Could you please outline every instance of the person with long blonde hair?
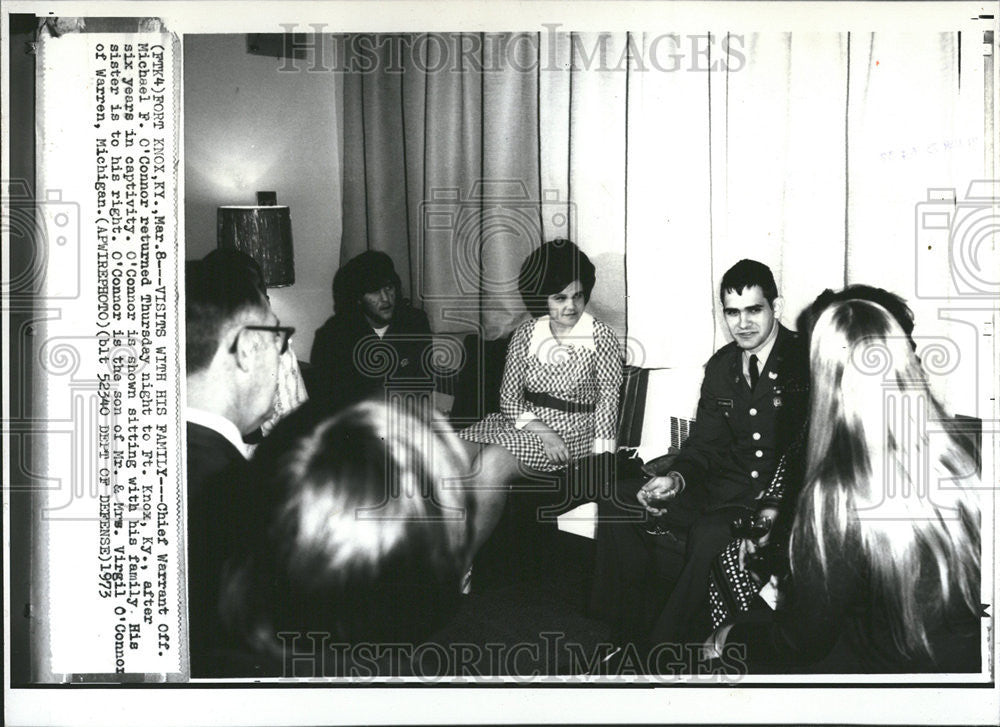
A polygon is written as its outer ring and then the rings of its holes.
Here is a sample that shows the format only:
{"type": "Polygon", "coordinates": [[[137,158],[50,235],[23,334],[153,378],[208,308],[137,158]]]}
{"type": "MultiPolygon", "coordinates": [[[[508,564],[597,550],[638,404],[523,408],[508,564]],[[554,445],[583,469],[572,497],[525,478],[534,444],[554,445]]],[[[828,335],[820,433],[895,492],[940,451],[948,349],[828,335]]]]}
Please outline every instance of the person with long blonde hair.
{"type": "Polygon", "coordinates": [[[946,413],[928,386],[927,379],[903,329],[883,307],[867,301],[849,300],[832,304],[818,319],[810,346],[812,393],[805,482],[799,498],[789,546],[792,571],[791,585],[771,624],[743,622],[717,630],[713,644],[744,642],[750,671],[881,672],[967,672],[980,670],[980,509],[976,493],[981,480],[973,457],[960,440],[948,433],[946,413]]]}

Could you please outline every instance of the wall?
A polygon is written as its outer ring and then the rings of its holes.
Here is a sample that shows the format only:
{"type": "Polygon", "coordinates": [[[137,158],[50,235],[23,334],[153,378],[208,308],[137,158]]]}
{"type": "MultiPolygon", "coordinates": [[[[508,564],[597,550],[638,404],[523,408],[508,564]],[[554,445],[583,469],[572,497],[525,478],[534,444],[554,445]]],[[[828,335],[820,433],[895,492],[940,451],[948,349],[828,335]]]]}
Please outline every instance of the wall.
{"type": "Polygon", "coordinates": [[[310,59],[296,61],[298,71],[278,72],[282,60],[246,53],[246,35],[184,35],[185,255],[189,259],[201,257],[216,246],[216,207],[226,204],[254,204],[256,190],[276,190],[279,203],[291,207],[296,279],[294,286],[269,291],[273,308],[283,323],[299,329],[292,343],[299,358],[308,359],[314,332],[332,312],[330,284],[339,261],[341,234],[341,158],[342,120],[340,78],[332,72],[308,72],[310,59]]]}

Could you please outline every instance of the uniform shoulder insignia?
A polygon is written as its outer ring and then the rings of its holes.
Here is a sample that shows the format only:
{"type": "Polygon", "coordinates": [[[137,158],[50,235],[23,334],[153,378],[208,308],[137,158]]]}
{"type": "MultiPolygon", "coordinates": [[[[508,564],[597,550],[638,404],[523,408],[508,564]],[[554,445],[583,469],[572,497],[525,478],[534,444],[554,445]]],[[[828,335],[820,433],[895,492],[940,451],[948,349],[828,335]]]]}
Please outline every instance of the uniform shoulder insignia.
{"type": "Polygon", "coordinates": [[[709,359],[708,362],[713,362],[725,356],[737,347],[735,340],[726,344],[715,351],[709,359]]]}

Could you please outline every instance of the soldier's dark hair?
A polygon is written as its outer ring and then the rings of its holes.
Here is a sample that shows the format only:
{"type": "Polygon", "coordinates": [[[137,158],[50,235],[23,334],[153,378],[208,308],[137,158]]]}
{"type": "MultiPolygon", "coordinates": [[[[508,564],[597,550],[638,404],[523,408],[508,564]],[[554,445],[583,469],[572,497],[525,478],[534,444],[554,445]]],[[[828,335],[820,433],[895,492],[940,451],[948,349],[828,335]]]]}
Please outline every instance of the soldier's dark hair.
{"type": "Polygon", "coordinates": [[[719,290],[720,301],[724,303],[724,299],[727,292],[733,292],[740,295],[745,289],[755,286],[760,287],[765,298],[772,306],[778,294],[774,277],[769,267],[757,261],[749,259],[742,259],[730,268],[723,276],[719,290]]]}
{"type": "Polygon", "coordinates": [[[571,240],[559,238],[545,243],[528,255],[521,267],[518,279],[518,288],[526,308],[532,316],[539,317],[547,313],[547,297],[558,293],[575,281],[579,281],[583,290],[585,301],[588,302],[596,281],[596,272],[595,267],[586,254],[582,252],[571,240]]]}

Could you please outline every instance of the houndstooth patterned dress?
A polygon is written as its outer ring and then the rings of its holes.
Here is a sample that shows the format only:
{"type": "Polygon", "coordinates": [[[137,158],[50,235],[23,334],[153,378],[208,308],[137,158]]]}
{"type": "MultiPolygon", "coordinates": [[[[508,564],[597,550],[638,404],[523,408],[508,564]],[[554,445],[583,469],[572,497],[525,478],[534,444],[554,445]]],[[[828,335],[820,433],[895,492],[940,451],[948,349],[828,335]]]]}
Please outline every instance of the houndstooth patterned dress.
{"type": "Polygon", "coordinates": [[[498,444],[511,451],[526,467],[545,472],[561,469],[546,456],[541,440],[522,427],[533,419],[540,419],[561,436],[574,460],[592,453],[614,452],[616,445],[619,390],[622,377],[622,352],[614,332],[606,325],[584,312],[574,328],[559,341],[551,334],[548,315],[525,323],[514,332],[508,347],[500,395],[501,413],[493,413],[459,433],[465,440],[486,444],[498,444]],[[536,404],[525,399],[525,390],[545,394],[570,402],[593,406],[595,410],[587,412],[569,412],[536,404]]]}

